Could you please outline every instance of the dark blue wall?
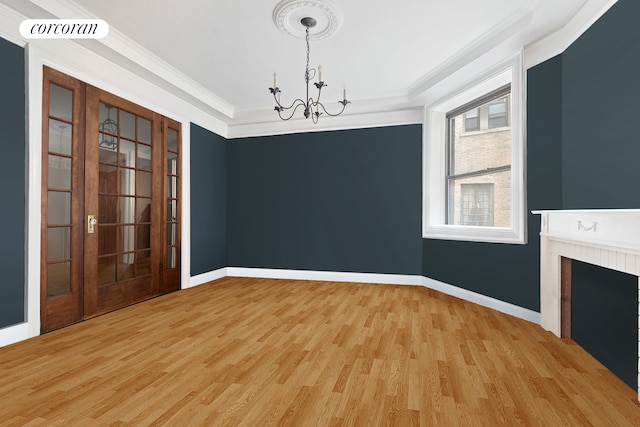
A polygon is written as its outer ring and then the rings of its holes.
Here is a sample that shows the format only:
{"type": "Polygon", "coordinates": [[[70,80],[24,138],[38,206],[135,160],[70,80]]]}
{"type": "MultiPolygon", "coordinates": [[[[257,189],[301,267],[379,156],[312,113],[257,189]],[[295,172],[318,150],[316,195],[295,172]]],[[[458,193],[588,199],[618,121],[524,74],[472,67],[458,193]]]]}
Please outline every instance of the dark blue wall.
{"type": "Polygon", "coordinates": [[[191,138],[191,271],[191,276],[212,271],[227,266],[227,143],[225,139],[192,123],[190,128],[191,138]]]}
{"type": "MultiPolygon", "coordinates": [[[[539,245],[540,217],[528,214],[528,245],[515,245],[423,239],[423,275],[450,284],[534,310],[539,312],[539,245]]],[[[556,57],[528,70],[527,77],[527,201],[529,210],[542,209],[560,209],[561,204],[562,66],[561,57],[556,57]]]]}
{"type": "Polygon", "coordinates": [[[228,250],[230,266],[406,274],[421,274],[421,125],[382,128],[300,134],[233,140],[227,145],[228,163],[228,250]]]}
{"type": "Polygon", "coordinates": [[[640,191],[636,188],[640,181],[640,137],[639,103],[640,97],[640,25],[636,22],[640,14],[640,2],[636,0],[620,0],[563,53],[563,199],[564,209],[585,208],[640,208],[640,191]]]}
{"type": "Polygon", "coordinates": [[[0,212],[0,234],[4,243],[0,247],[0,270],[2,274],[0,281],[0,328],[23,322],[25,318],[25,233],[26,204],[25,167],[26,162],[25,135],[26,122],[25,99],[25,58],[24,49],[0,38],[0,56],[2,60],[0,68],[0,128],[2,132],[1,141],[4,161],[0,171],[0,181],[4,183],[2,192],[3,208],[0,212]]]}

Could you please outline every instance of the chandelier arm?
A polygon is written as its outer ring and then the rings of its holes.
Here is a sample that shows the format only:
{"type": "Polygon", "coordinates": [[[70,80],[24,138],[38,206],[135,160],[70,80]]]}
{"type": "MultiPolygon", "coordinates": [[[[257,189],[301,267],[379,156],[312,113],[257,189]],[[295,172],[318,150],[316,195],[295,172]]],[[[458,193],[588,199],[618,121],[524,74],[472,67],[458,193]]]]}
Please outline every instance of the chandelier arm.
{"type": "Polygon", "coordinates": [[[337,113],[333,114],[327,111],[323,104],[319,102],[316,104],[320,107],[321,107],[325,114],[326,114],[333,117],[338,116],[343,113],[346,107],[346,105],[350,103],[350,101],[345,100],[343,101],[336,101],[341,104],[342,104],[342,109],[337,113]]]}
{"type": "Polygon", "coordinates": [[[274,96],[274,100],[276,103],[276,108],[278,108],[282,110],[288,110],[294,107],[296,103],[300,103],[305,106],[305,102],[301,99],[299,98],[295,99],[289,107],[284,107],[277,99],[275,95],[274,96]]]}
{"type": "Polygon", "coordinates": [[[285,109],[284,108],[276,109],[280,118],[281,119],[285,121],[290,120],[295,114],[298,108],[302,106],[306,108],[306,106],[302,100],[298,99],[289,107],[286,110],[293,108],[293,110],[290,115],[286,118],[282,116],[281,112],[285,109]],[[295,106],[293,105],[296,104],[295,106]]]}

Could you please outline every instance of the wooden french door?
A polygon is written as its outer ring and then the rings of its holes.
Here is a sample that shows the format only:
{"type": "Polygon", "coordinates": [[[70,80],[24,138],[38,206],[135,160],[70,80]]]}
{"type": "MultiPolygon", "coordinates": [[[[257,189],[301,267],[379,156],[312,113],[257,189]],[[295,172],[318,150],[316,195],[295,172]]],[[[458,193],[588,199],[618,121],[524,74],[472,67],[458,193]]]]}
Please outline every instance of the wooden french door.
{"type": "Polygon", "coordinates": [[[180,124],[133,103],[45,67],[44,72],[42,235],[41,320],[43,332],[180,288],[180,278],[180,124]]]}

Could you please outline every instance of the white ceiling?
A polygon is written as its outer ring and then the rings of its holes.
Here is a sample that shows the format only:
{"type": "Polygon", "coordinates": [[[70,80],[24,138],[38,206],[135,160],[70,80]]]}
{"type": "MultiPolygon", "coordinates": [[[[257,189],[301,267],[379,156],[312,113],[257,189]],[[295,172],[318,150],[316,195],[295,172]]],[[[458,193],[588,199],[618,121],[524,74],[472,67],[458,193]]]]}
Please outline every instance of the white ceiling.
{"type": "MultiPolygon", "coordinates": [[[[331,37],[311,43],[311,65],[323,64],[323,81],[329,85],[323,93],[323,100],[330,101],[341,99],[344,83],[353,106],[406,102],[439,79],[505,40],[514,40],[516,45],[527,46],[560,29],[591,2],[603,4],[603,0],[448,0],[334,0],[342,9],[344,20],[340,29],[331,37]]],[[[35,6],[60,18],[60,10],[73,10],[84,17],[104,19],[112,29],[107,38],[124,36],[183,74],[202,88],[213,98],[219,98],[229,106],[231,118],[273,109],[273,101],[267,89],[272,85],[273,71],[277,72],[283,103],[304,95],[305,41],[284,34],[273,24],[272,13],[279,0],[242,1],[234,0],[110,0],[106,1],[84,0],[2,0],[33,16],[35,6]],[[31,3],[32,10],[27,11],[26,3],[31,3]]]]}

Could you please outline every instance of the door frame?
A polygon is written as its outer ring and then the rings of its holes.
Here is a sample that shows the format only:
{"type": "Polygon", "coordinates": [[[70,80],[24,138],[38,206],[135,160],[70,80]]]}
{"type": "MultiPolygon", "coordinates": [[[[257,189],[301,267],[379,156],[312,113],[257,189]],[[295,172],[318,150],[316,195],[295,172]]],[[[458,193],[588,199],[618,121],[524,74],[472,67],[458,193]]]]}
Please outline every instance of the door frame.
{"type": "MultiPolygon", "coordinates": [[[[178,156],[177,169],[178,213],[178,225],[182,225],[181,204],[184,200],[181,183],[183,155],[182,122],[163,116],[145,107],[67,75],[43,64],[42,71],[42,127],[41,151],[43,166],[48,161],[49,123],[48,105],[50,83],[73,89],[73,183],[71,241],[71,276],[72,288],[70,293],[59,297],[47,297],[47,281],[48,189],[47,184],[48,166],[41,168],[41,215],[40,278],[39,282],[40,300],[41,332],[55,329],[147,298],[143,296],[134,297],[135,301],[131,300],[113,305],[107,308],[99,306],[97,296],[98,289],[97,278],[89,275],[97,272],[96,264],[90,260],[97,262],[97,237],[87,234],[87,209],[97,212],[98,173],[90,180],[84,175],[88,164],[98,166],[97,149],[93,151],[86,141],[97,141],[98,128],[89,125],[89,121],[98,123],[98,106],[100,102],[111,104],[151,120],[153,124],[152,135],[152,169],[156,172],[152,192],[155,208],[152,208],[151,235],[156,236],[151,245],[152,262],[151,276],[147,279],[150,286],[149,297],[158,296],[181,288],[183,263],[179,263],[172,271],[166,269],[167,215],[166,197],[168,184],[167,139],[169,126],[178,134],[177,146],[178,156]],[[62,307],[65,302],[73,309],[52,311],[55,313],[64,313],[62,317],[47,309],[62,307]]],[[[182,238],[178,234],[176,243],[179,261],[182,238]]]]}
{"type": "MultiPolygon", "coordinates": [[[[183,171],[181,207],[187,213],[190,205],[189,173],[190,141],[190,124],[192,120],[220,135],[226,135],[226,124],[202,109],[174,94],[171,75],[163,80],[154,81],[119,66],[105,57],[88,49],[79,48],[75,42],[68,40],[58,40],[54,44],[31,41],[27,46],[16,31],[15,42],[25,48],[25,59],[27,128],[26,161],[28,166],[25,202],[27,207],[25,251],[26,255],[25,276],[25,322],[3,329],[0,338],[0,344],[8,344],[40,335],[41,321],[40,312],[41,213],[43,69],[45,65],[62,71],[76,78],[119,95],[167,116],[172,117],[182,124],[182,163],[183,171]]],[[[187,214],[182,220],[181,234],[182,248],[180,284],[182,289],[190,287],[190,218],[187,214]]]]}

